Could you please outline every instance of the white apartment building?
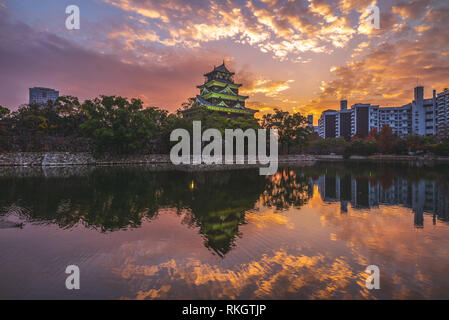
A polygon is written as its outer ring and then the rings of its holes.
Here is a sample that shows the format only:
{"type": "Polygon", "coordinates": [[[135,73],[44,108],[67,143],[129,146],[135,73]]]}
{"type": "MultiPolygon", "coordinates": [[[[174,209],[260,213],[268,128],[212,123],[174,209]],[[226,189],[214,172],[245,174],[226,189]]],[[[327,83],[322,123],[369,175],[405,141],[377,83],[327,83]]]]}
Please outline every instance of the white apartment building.
{"type": "Polygon", "coordinates": [[[441,136],[449,136],[449,89],[445,88],[443,92],[439,93],[436,99],[436,112],[437,116],[436,118],[437,134],[441,136]]]}
{"type": "Polygon", "coordinates": [[[411,104],[409,104],[401,107],[379,108],[379,118],[378,131],[385,125],[392,127],[393,134],[396,134],[401,137],[411,134],[411,130],[410,130],[412,122],[411,111],[411,104]]]}
{"type": "Polygon", "coordinates": [[[408,104],[398,107],[379,107],[378,105],[364,104],[359,103],[352,105],[350,110],[346,109],[347,104],[347,100],[342,100],[340,110],[327,110],[322,113],[319,122],[319,136],[323,138],[344,136],[347,141],[354,135],[365,136],[373,129],[380,131],[384,125],[390,126],[394,134],[403,137],[411,134],[418,135],[422,135],[449,134],[449,90],[446,90],[436,96],[436,90],[433,91],[433,97],[428,99],[424,99],[424,89],[422,86],[414,87],[414,100],[408,104]]]}

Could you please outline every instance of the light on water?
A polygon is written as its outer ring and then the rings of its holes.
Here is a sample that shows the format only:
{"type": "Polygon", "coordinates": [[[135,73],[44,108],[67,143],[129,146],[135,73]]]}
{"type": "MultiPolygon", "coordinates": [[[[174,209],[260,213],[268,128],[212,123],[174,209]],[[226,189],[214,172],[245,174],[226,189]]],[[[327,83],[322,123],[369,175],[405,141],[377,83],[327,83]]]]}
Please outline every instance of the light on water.
{"type": "Polygon", "coordinates": [[[181,171],[158,166],[50,168],[5,168],[0,177],[0,298],[25,298],[197,299],[349,299],[449,298],[449,280],[446,275],[449,262],[449,170],[444,166],[415,166],[407,164],[369,164],[350,162],[345,164],[325,163],[302,167],[282,167],[274,176],[260,176],[257,169],[196,171],[181,171]],[[67,290],[64,284],[67,277],[66,266],[77,265],[80,271],[80,290],[67,290]],[[365,282],[369,275],[365,270],[370,265],[379,266],[380,289],[368,290],[365,282]]]}

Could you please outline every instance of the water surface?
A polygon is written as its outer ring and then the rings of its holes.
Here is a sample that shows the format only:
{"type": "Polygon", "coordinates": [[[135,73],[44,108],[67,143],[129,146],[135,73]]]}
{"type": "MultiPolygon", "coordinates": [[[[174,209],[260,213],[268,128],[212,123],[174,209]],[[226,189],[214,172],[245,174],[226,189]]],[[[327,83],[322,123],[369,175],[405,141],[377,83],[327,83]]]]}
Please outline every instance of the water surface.
{"type": "Polygon", "coordinates": [[[91,167],[3,170],[0,177],[0,240],[0,298],[39,299],[332,299],[360,299],[449,298],[449,169],[445,166],[427,166],[412,164],[374,164],[350,162],[345,164],[323,163],[305,167],[283,167],[272,177],[259,176],[258,169],[188,172],[158,166],[114,167],[91,167]],[[65,267],[76,264],[81,270],[81,289],[69,291],[65,287],[65,267]],[[377,264],[381,274],[381,289],[367,290],[365,267],[377,264]]]}

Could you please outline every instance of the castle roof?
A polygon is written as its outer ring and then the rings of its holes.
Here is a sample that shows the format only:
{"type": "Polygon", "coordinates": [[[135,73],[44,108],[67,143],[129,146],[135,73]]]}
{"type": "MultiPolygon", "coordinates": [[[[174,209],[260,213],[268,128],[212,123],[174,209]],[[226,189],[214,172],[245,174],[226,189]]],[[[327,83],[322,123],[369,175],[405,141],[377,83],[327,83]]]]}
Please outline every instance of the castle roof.
{"type": "Polygon", "coordinates": [[[225,64],[224,60],[223,62],[220,66],[216,67],[214,65],[214,69],[212,71],[205,74],[203,75],[206,76],[207,76],[215,72],[221,72],[226,73],[232,75],[236,74],[235,73],[228,70],[225,65],[225,64]]]}
{"type": "MultiPolygon", "coordinates": [[[[215,104],[208,101],[204,99],[199,95],[198,96],[197,94],[196,99],[200,104],[200,105],[204,106],[209,109],[214,110],[216,110],[243,113],[254,113],[258,111],[253,109],[252,109],[241,106],[240,108],[233,107],[227,106],[225,107],[219,104],[215,104]]],[[[181,112],[187,111],[189,110],[184,110],[181,112]]]]}

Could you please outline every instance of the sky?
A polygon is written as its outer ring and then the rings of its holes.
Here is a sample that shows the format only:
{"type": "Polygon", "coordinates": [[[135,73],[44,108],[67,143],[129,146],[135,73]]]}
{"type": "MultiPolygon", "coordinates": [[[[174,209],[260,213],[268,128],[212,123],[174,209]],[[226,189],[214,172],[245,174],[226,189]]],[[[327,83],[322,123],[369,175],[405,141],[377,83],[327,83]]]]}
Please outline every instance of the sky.
{"type": "Polygon", "coordinates": [[[141,98],[146,105],[176,111],[188,98],[200,93],[196,86],[204,82],[203,74],[224,62],[235,74],[236,82],[242,83],[241,93],[249,96],[246,106],[259,110],[259,114],[270,112],[275,108],[306,114],[314,114],[316,122],[322,110],[338,108],[340,99],[348,99],[348,106],[357,103],[370,103],[382,106],[399,106],[413,100],[413,89],[417,84],[425,86],[425,97],[431,97],[433,88],[440,92],[449,85],[449,0],[396,1],[392,0],[344,0],[340,1],[320,0],[226,0],[220,1],[198,0],[0,0],[0,104],[14,110],[28,101],[28,88],[36,86],[58,89],[61,95],[74,95],[82,100],[104,95],[119,95],[130,98],[141,98]],[[80,10],[80,30],[68,30],[64,24],[69,15],[64,12],[68,5],[77,5],[80,10]],[[379,9],[380,28],[376,29],[366,23],[366,19],[371,13],[366,7],[376,5],[379,9]]]}

